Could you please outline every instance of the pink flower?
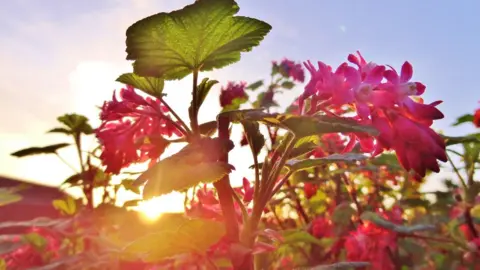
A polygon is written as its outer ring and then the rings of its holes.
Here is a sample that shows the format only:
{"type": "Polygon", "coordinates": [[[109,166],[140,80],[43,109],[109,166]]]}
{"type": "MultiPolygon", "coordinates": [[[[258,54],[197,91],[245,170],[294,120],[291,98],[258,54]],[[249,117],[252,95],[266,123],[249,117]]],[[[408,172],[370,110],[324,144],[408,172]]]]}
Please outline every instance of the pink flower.
{"type": "Polygon", "coordinates": [[[435,107],[439,102],[427,105],[413,101],[409,96],[419,96],[423,94],[426,86],[419,82],[409,82],[413,75],[413,67],[409,62],[405,62],[402,66],[400,76],[395,69],[387,70],[384,73],[385,78],[389,81],[385,84],[382,87],[394,93],[397,103],[402,106],[418,119],[433,120],[441,119],[445,116],[435,107]]]}
{"type": "Polygon", "coordinates": [[[321,238],[325,238],[332,237],[334,234],[332,221],[324,217],[317,217],[316,219],[312,221],[311,234],[317,238],[319,239],[321,238]]]}
{"type": "Polygon", "coordinates": [[[248,98],[248,96],[245,91],[245,88],[247,84],[246,82],[241,82],[237,83],[233,82],[228,82],[227,86],[221,88],[220,99],[220,106],[223,108],[232,106],[235,108],[233,109],[238,109],[241,103],[244,103],[248,98]]]}
{"type": "Polygon", "coordinates": [[[391,259],[390,252],[394,253],[397,248],[396,239],[397,241],[397,236],[395,232],[389,231],[378,227],[371,223],[367,222],[358,227],[356,231],[347,236],[345,243],[345,247],[347,255],[347,259],[350,261],[366,261],[372,263],[372,269],[393,270],[395,266],[391,259]]]}
{"type": "Polygon", "coordinates": [[[440,136],[427,126],[415,122],[399,114],[390,114],[389,119],[390,117],[394,132],[394,136],[391,147],[396,151],[397,158],[406,170],[413,170],[422,177],[424,177],[426,173],[426,169],[429,169],[435,172],[439,172],[440,169],[436,159],[438,159],[446,163],[447,159],[445,148],[446,146],[443,140],[440,136]]]}
{"type": "MultiPolygon", "coordinates": [[[[279,66],[280,67],[280,71],[283,75],[287,77],[291,77],[294,81],[300,82],[304,82],[305,77],[303,68],[301,64],[298,64],[290,60],[286,59],[282,60],[282,61],[279,66]]],[[[276,64],[276,62],[273,63],[276,64]]]]}
{"type": "Polygon", "coordinates": [[[304,183],[304,190],[305,196],[308,200],[309,199],[315,195],[317,193],[318,187],[317,185],[310,183],[306,182],[308,183],[304,183]]]}
{"type": "Polygon", "coordinates": [[[166,148],[167,144],[163,137],[180,136],[181,132],[176,128],[172,119],[167,115],[168,109],[160,103],[160,100],[149,97],[145,98],[137,94],[131,85],[125,88],[120,90],[119,98],[118,100],[114,92],[112,100],[104,103],[102,109],[100,117],[102,121],[101,126],[96,129],[96,135],[102,147],[102,153],[100,157],[103,163],[106,167],[106,172],[118,174],[122,168],[126,167],[133,163],[142,162],[149,160],[155,162],[166,148]],[[144,142],[147,137],[147,143],[144,142]]]}

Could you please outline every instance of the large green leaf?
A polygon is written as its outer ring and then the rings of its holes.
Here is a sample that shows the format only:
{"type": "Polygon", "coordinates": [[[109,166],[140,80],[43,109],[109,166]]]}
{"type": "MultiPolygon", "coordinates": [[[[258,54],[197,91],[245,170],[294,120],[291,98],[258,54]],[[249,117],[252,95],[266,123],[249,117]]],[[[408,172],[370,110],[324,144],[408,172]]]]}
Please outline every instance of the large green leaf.
{"type": "Polygon", "coordinates": [[[335,239],[333,238],[326,238],[318,239],[309,233],[303,230],[286,230],[282,232],[279,232],[282,234],[283,238],[282,244],[288,244],[303,243],[314,244],[320,246],[324,248],[328,248],[332,243],[335,239]]]}
{"type": "Polygon", "coordinates": [[[224,117],[229,117],[232,122],[249,121],[258,121],[271,126],[275,126],[289,130],[296,135],[297,139],[320,134],[331,133],[336,133],[340,132],[345,133],[355,132],[366,133],[373,135],[378,135],[378,131],[374,128],[370,126],[360,124],[354,120],[346,118],[340,117],[320,115],[316,116],[302,116],[290,114],[269,114],[257,109],[253,109],[249,110],[238,110],[221,113],[219,116],[224,117]]]}
{"type": "Polygon", "coordinates": [[[173,220],[160,221],[160,231],[146,235],[134,241],[125,247],[123,252],[130,255],[140,255],[145,261],[154,262],[176,255],[193,252],[199,254],[203,254],[212,245],[219,241],[221,237],[225,234],[225,228],[223,224],[219,222],[203,219],[191,219],[177,217],[173,220]]]}
{"type": "Polygon", "coordinates": [[[322,165],[339,162],[351,162],[364,160],[368,157],[362,154],[352,153],[348,153],[346,154],[333,154],[327,157],[310,159],[296,160],[294,159],[287,161],[286,165],[290,171],[294,171],[305,170],[316,167],[322,165]]]}
{"type": "Polygon", "coordinates": [[[250,51],[252,47],[257,46],[271,29],[271,25],[256,19],[234,15],[240,10],[237,4],[234,0],[202,0],[178,10],[167,13],[162,12],[140,20],[127,29],[126,51],[128,60],[134,60],[134,73],[143,76],[162,77],[168,80],[175,79],[181,79],[195,70],[202,71],[208,71],[228,65],[240,60],[240,52],[250,51]]]}
{"type": "Polygon", "coordinates": [[[201,182],[205,183],[209,183],[217,181],[230,172],[234,168],[229,164],[217,161],[222,154],[233,149],[233,143],[230,141],[224,142],[218,139],[206,138],[202,138],[200,141],[191,143],[175,154],[160,161],[138,177],[135,185],[139,185],[148,180],[143,192],[144,198],[149,198],[169,193],[173,191],[181,191],[198,184],[201,182]]]}
{"type": "Polygon", "coordinates": [[[164,87],[164,80],[154,77],[145,77],[139,76],[133,73],[125,73],[118,77],[116,81],[129,85],[148,94],[158,98],[162,98],[163,96],[162,92],[164,87]]]}
{"type": "Polygon", "coordinates": [[[32,147],[20,150],[13,153],[10,155],[17,157],[22,157],[35,155],[46,154],[56,154],[56,152],[60,149],[70,145],[69,143],[58,143],[60,144],[49,145],[51,146],[39,147],[32,147]]]}

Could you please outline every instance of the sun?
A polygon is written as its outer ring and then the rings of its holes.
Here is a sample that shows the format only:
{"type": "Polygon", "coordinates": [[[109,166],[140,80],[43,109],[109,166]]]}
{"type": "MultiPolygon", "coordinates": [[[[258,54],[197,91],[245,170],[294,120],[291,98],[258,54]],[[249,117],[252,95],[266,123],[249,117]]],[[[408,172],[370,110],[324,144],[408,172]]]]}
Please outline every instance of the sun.
{"type": "Polygon", "coordinates": [[[140,212],[146,219],[150,221],[154,221],[158,219],[163,213],[178,213],[184,211],[184,207],[183,203],[184,197],[181,193],[175,192],[168,194],[148,200],[142,201],[135,209],[140,212]]]}

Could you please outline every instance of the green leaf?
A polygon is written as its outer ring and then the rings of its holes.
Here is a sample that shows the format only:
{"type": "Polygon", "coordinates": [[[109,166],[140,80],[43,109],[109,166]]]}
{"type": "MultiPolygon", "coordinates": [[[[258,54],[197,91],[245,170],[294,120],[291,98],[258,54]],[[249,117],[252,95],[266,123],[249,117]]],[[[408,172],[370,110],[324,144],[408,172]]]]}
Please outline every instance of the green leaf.
{"type": "Polygon", "coordinates": [[[138,186],[134,185],[134,179],[124,179],[123,181],[122,179],[121,186],[122,186],[126,189],[125,190],[133,192],[140,195],[141,193],[141,192],[138,186]]]}
{"type": "Polygon", "coordinates": [[[310,159],[296,160],[294,159],[287,161],[286,165],[290,171],[294,171],[305,170],[319,166],[332,163],[341,162],[346,162],[351,163],[351,162],[364,160],[368,157],[362,154],[350,153],[345,154],[333,154],[327,157],[310,159]]]}
{"type": "Polygon", "coordinates": [[[245,133],[253,154],[257,157],[265,144],[265,139],[263,135],[261,133],[259,129],[259,124],[255,122],[253,122],[243,121],[242,124],[244,128],[245,133]]]}
{"type": "Polygon", "coordinates": [[[0,207],[13,203],[20,201],[22,198],[21,196],[13,192],[9,189],[4,188],[0,188],[0,207]]]}
{"type": "Polygon", "coordinates": [[[158,163],[139,176],[136,181],[137,186],[148,180],[143,192],[144,198],[149,198],[169,193],[173,191],[180,191],[196,185],[200,183],[211,183],[219,180],[232,171],[233,167],[229,164],[217,161],[221,155],[233,149],[233,143],[230,141],[224,142],[218,139],[207,138],[203,138],[199,141],[190,143],[179,152],[162,160],[158,163]]]}
{"type": "Polygon", "coordinates": [[[37,233],[28,233],[22,237],[26,242],[32,245],[35,249],[39,251],[43,251],[47,244],[47,240],[44,237],[37,233]]]}
{"type": "Polygon", "coordinates": [[[232,122],[249,121],[258,121],[271,126],[275,126],[289,130],[296,135],[297,139],[310,136],[328,133],[343,133],[356,132],[367,133],[371,135],[378,135],[378,131],[374,128],[370,126],[360,124],[353,120],[341,117],[329,116],[301,116],[290,114],[270,114],[264,113],[262,110],[254,109],[248,110],[239,110],[220,113],[220,117],[229,117],[232,122]]]}
{"type": "Polygon", "coordinates": [[[326,247],[331,244],[334,239],[332,238],[326,238],[318,239],[314,237],[314,236],[307,232],[302,230],[287,230],[280,233],[283,235],[284,241],[283,239],[282,244],[288,244],[303,243],[314,244],[325,248],[326,247]]]}
{"type": "Polygon", "coordinates": [[[398,225],[391,222],[385,219],[377,214],[373,212],[365,211],[361,216],[361,220],[369,221],[377,225],[386,229],[405,234],[410,234],[415,232],[424,231],[435,230],[436,228],[435,226],[431,225],[425,225],[421,224],[409,226],[398,225]]]}
{"type": "Polygon", "coordinates": [[[473,122],[474,118],[475,117],[471,114],[466,114],[461,116],[456,119],[455,123],[452,124],[452,126],[457,126],[463,123],[469,122],[473,122]]]}
{"type": "Polygon", "coordinates": [[[65,128],[55,128],[50,130],[46,133],[60,133],[68,135],[72,134],[71,133],[71,131],[65,128]]]}
{"type": "Polygon", "coordinates": [[[60,144],[49,145],[51,146],[39,147],[32,147],[20,150],[13,153],[10,155],[17,157],[21,157],[37,155],[44,154],[56,154],[58,150],[65,147],[71,145],[68,143],[58,143],[60,144]]]}
{"type": "Polygon", "coordinates": [[[93,133],[93,129],[88,122],[88,118],[82,115],[74,114],[66,114],[57,118],[58,121],[63,124],[67,127],[70,128],[71,133],[83,133],[87,135],[91,134],[93,133]]]}
{"type": "Polygon", "coordinates": [[[204,219],[192,219],[176,217],[172,220],[160,220],[160,231],[146,235],[134,241],[124,248],[123,253],[132,254],[144,255],[143,259],[148,262],[156,262],[168,257],[186,253],[194,252],[198,254],[204,254],[210,246],[218,242],[225,233],[225,228],[223,223],[204,219]]]}
{"type": "Polygon", "coordinates": [[[75,214],[77,207],[75,200],[71,197],[70,196],[65,199],[58,199],[53,201],[53,207],[58,210],[63,214],[67,215],[71,215],[75,214]]]}
{"type": "Polygon", "coordinates": [[[243,103],[244,105],[247,101],[248,103],[248,97],[237,97],[232,100],[232,103],[226,106],[222,109],[222,112],[232,111],[234,110],[238,110],[243,103]]]}
{"type": "Polygon", "coordinates": [[[134,73],[125,73],[118,77],[116,81],[124,84],[129,85],[150,95],[158,98],[162,98],[164,96],[163,91],[164,86],[164,82],[161,78],[151,77],[145,77],[139,76],[134,73]]]}
{"type": "Polygon", "coordinates": [[[263,85],[263,80],[259,80],[247,86],[246,89],[248,89],[254,91],[263,85]]]}
{"type": "Polygon", "coordinates": [[[332,220],[335,226],[334,229],[336,233],[337,234],[341,234],[345,228],[349,226],[350,225],[352,216],[356,213],[356,210],[350,206],[350,204],[345,202],[340,204],[335,208],[332,216],[332,220]]]}
{"type": "Polygon", "coordinates": [[[128,28],[126,33],[127,37],[126,43],[127,60],[134,60],[134,72],[141,76],[163,77],[168,80],[181,79],[195,70],[200,71],[209,71],[229,65],[240,60],[240,52],[250,51],[252,47],[257,46],[271,29],[270,25],[259,20],[241,16],[234,16],[240,9],[234,0],[202,0],[178,10],[167,13],[162,12],[140,20],[128,28]]]}
{"type": "Polygon", "coordinates": [[[197,94],[198,99],[197,102],[197,108],[200,108],[207,96],[213,86],[219,82],[216,80],[209,80],[208,78],[204,78],[197,88],[198,93],[197,94]]]}
{"type": "Polygon", "coordinates": [[[290,81],[284,81],[281,85],[282,88],[287,89],[291,89],[295,86],[294,82],[290,81]]]}
{"type": "Polygon", "coordinates": [[[199,130],[201,134],[206,136],[209,137],[213,135],[216,132],[217,128],[217,122],[215,121],[211,121],[199,125],[199,130]]]}
{"type": "Polygon", "coordinates": [[[480,143],[480,133],[474,133],[476,134],[465,135],[467,136],[454,137],[442,135],[440,133],[440,136],[444,139],[447,146],[458,144],[467,143],[480,143]]]}

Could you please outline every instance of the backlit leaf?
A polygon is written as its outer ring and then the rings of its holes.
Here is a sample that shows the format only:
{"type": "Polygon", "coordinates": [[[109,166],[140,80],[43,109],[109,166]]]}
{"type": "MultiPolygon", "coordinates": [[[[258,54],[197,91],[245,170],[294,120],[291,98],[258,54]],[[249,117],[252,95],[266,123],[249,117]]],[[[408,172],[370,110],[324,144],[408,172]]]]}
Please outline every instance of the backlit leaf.
{"type": "Polygon", "coordinates": [[[216,132],[217,128],[217,122],[215,121],[211,121],[199,125],[199,130],[202,135],[208,136],[208,137],[213,135],[216,132]]]}
{"type": "Polygon", "coordinates": [[[204,78],[200,84],[198,85],[197,90],[198,91],[197,96],[198,100],[197,101],[197,108],[200,108],[207,96],[213,86],[219,82],[216,80],[209,80],[208,78],[204,78]]]}
{"type": "Polygon", "coordinates": [[[480,133],[474,133],[476,134],[472,134],[464,136],[456,137],[441,135],[440,136],[444,139],[447,146],[464,143],[472,143],[470,142],[476,143],[480,143],[480,133]]]}
{"type": "Polygon", "coordinates": [[[180,191],[196,185],[200,183],[211,183],[219,180],[232,171],[233,167],[229,164],[217,161],[222,154],[233,149],[233,143],[229,141],[224,142],[218,139],[206,138],[202,138],[200,141],[189,144],[177,153],[160,161],[138,177],[135,184],[140,185],[148,180],[143,192],[144,198],[149,198],[169,193],[173,191],[180,191]]]}
{"type": "Polygon", "coordinates": [[[284,81],[281,85],[282,88],[288,89],[292,89],[295,85],[293,82],[289,81],[284,81]]]}
{"type": "Polygon", "coordinates": [[[378,131],[374,128],[370,126],[360,124],[353,120],[347,118],[331,116],[302,116],[290,114],[269,114],[257,109],[253,109],[249,110],[238,110],[221,113],[220,116],[225,117],[229,117],[232,122],[249,121],[257,121],[271,126],[275,126],[289,130],[296,135],[297,139],[310,136],[328,133],[347,133],[354,132],[367,133],[371,135],[378,135],[378,131]]]}
{"type": "Polygon", "coordinates": [[[270,25],[259,20],[241,16],[234,16],[240,9],[234,0],[202,0],[186,6],[182,9],[166,13],[162,12],[140,20],[127,29],[127,60],[134,60],[134,72],[142,76],[162,77],[166,79],[180,79],[190,74],[193,70],[208,71],[228,65],[240,60],[240,52],[250,51],[252,47],[257,46],[260,42],[271,29],[270,25]]]}
{"type": "Polygon", "coordinates": [[[150,95],[159,98],[163,97],[164,80],[154,77],[145,77],[139,76],[133,73],[125,73],[118,77],[116,81],[129,85],[150,95]]]}
{"type": "Polygon", "coordinates": [[[68,215],[72,215],[75,214],[77,206],[75,200],[71,197],[70,196],[64,199],[58,199],[53,201],[53,204],[54,208],[62,212],[62,214],[68,215]]]}
{"type": "Polygon", "coordinates": [[[66,147],[70,145],[69,143],[58,143],[60,144],[49,145],[51,146],[39,147],[32,147],[20,150],[13,153],[10,155],[17,157],[21,157],[37,155],[46,154],[54,154],[60,149],[66,147]]]}
{"type": "Polygon", "coordinates": [[[362,154],[350,153],[345,154],[333,154],[327,157],[310,159],[296,160],[294,159],[287,161],[286,166],[292,171],[306,170],[312,168],[323,165],[332,163],[341,162],[351,162],[364,160],[368,157],[362,154]]]}
{"type": "Polygon", "coordinates": [[[131,255],[138,254],[146,261],[151,262],[155,262],[171,256],[192,252],[203,254],[212,245],[219,241],[221,237],[225,235],[225,228],[223,223],[204,219],[194,219],[182,218],[175,216],[175,220],[161,220],[159,226],[160,230],[154,233],[148,234],[134,241],[125,247],[123,252],[131,255]]]}

